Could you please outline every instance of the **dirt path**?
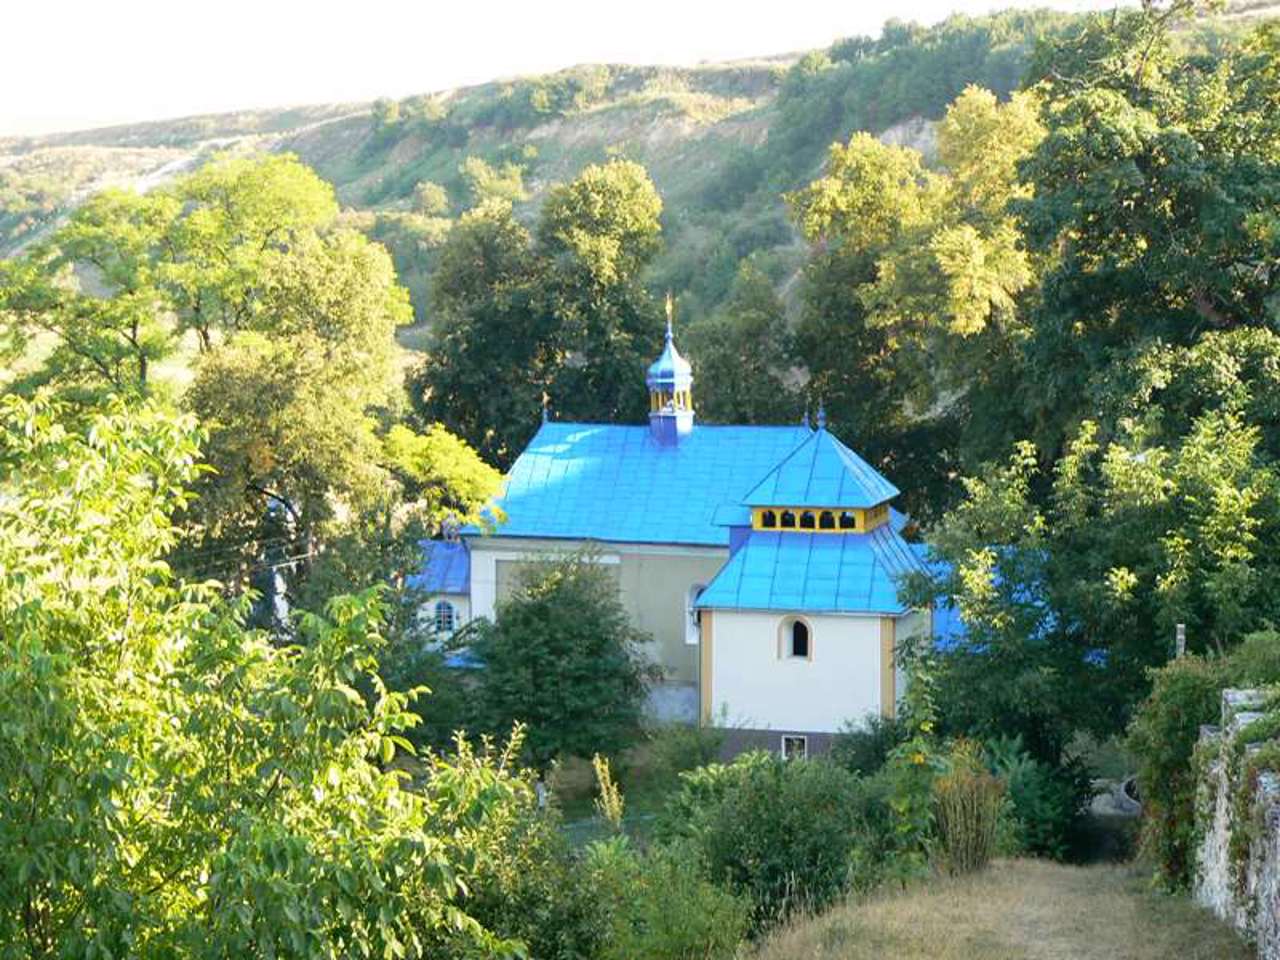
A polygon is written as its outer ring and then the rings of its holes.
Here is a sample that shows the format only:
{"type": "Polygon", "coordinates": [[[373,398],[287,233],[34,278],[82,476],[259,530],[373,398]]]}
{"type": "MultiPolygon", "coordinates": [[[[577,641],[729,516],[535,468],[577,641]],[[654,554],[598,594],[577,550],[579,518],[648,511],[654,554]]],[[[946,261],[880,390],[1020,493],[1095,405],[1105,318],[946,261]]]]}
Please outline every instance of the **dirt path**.
{"type": "Polygon", "coordinates": [[[758,960],[869,960],[888,956],[898,960],[1140,960],[1250,960],[1252,953],[1233,932],[1186,899],[1152,893],[1144,877],[1131,868],[1119,866],[1070,867],[1042,861],[1002,861],[977,877],[934,881],[906,893],[843,906],[779,933],[759,951],[758,960]]]}

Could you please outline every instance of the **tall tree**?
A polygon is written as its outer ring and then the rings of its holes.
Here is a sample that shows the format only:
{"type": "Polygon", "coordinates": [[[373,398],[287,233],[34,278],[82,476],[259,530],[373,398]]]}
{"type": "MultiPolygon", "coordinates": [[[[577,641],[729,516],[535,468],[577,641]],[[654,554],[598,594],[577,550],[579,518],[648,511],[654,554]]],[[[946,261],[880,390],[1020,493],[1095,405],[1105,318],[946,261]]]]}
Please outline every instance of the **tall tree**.
{"type": "MultiPolygon", "coordinates": [[[[317,567],[323,547],[343,544],[361,560],[339,566],[366,583],[404,571],[403,542],[429,531],[443,511],[404,505],[403,496],[415,483],[387,446],[388,432],[403,406],[402,377],[394,331],[411,317],[408,301],[384,248],[339,225],[333,189],[291,156],[219,158],[169,187],[146,195],[110,191],[91,200],[27,258],[4,266],[0,324],[9,352],[45,357],[28,378],[13,385],[26,393],[43,384],[92,403],[107,395],[174,395],[199,417],[208,437],[204,452],[212,471],[202,475],[183,519],[194,533],[174,557],[186,572],[239,584],[243,570],[317,567]],[[191,372],[192,378],[155,376],[160,363],[191,372]],[[376,571],[367,566],[373,555],[385,557],[389,565],[376,571]]],[[[459,444],[455,476],[482,470],[471,451],[459,444]]],[[[444,497],[465,516],[475,511],[471,493],[444,497]]]]}
{"type": "Polygon", "coordinates": [[[535,239],[518,223],[508,204],[490,199],[466,215],[447,240],[433,284],[433,304],[437,316],[430,353],[414,382],[414,399],[425,418],[438,419],[502,465],[511,461],[537,427],[540,404],[546,396],[557,415],[584,420],[640,420],[645,412],[644,368],[660,344],[661,314],[638,277],[659,247],[661,201],[642,167],[632,162],[616,160],[586,168],[575,180],[552,190],[541,213],[535,239]]]}
{"type": "Polygon", "coordinates": [[[740,266],[727,305],[714,316],[692,323],[681,337],[695,368],[698,418],[721,423],[772,423],[795,422],[800,416],[798,391],[790,381],[793,350],[785,310],[768,277],[748,262],[740,266]]]}
{"type": "Polygon", "coordinates": [[[619,753],[637,737],[647,682],[655,671],[638,646],[652,638],[634,629],[618,595],[618,586],[612,572],[587,554],[536,566],[526,570],[518,592],[501,605],[493,624],[483,624],[471,648],[485,666],[476,695],[476,710],[486,729],[503,731],[516,721],[528,726],[526,744],[534,767],[543,772],[555,758],[619,753]]]}
{"type": "MultiPolygon", "coordinates": [[[[1045,48],[1034,75],[1045,135],[1016,167],[1028,190],[1005,201],[1038,278],[1018,304],[1018,336],[1002,365],[1008,389],[1003,409],[1020,413],[1025,440],[990,464],[970,467],[964,502],[930,534],[939,565],[931,596],[956,602],[970,632],[969,642],[943,656],[942,690],[956,692],[946,711],[960,727],[988,731],[1015,723],[1042,754],[1056,753],[1076,726],[1110,734],[1120,729],[1148,683],[1148,670],[1169,658],[1174,624],[1187,624],[1190,649],[1222,652],[1278,615],[1273,561],[1280,538],[1273,372],[1280,356],[1274,325],[1275,199],[1280,189],[1280,157],[1274,134],[1280,52],[1273,28],[1262,28],[1213,61],[1177,52],[1169,35],[1170,20],[1192,6],[1179,3],[1092,19],[1085,29],[1045,48]]],[[[969,432],[984,429],[975,415],[969,432]]]]}

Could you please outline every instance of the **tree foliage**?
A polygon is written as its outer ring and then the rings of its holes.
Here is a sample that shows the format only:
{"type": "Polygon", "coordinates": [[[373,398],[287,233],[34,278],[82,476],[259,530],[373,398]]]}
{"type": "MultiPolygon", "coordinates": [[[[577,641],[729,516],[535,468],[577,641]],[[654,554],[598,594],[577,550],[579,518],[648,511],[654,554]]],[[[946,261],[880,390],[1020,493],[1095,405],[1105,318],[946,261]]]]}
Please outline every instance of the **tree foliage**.
{"type": "Polygon", "coordinates": [[[187,504],[182,520],[196,535],[180,546],[177,562],[189,573],[240,584],[245,571],[328,564],[315,558],[325,544],[349,546],[362,558],[341,565],[363,585],[386,578],[405,563],[371,570],[365,560],[389,554],[394,535],[429,532],[448,509],[468,517],[495,491],[497,480],[464,444],[448,446],[435,426],[418,440],[388,431],[404,404],[396,328],[410,319],[408,299],[385,250],[339,222],[333,189],[293,157],[221,157],[163,189],[143,195],[112,190],[96,196],[24,258],[0,265],[0,338],[13,354],[43,358],[13,389],[26,395],[43,385],[90,408],[105,395],[169,396],[197,415],[208,437],[203,453],[212,468],[196,480],[199,497],[187,504]],[[404,458],[414,442],[435,446],[431,480],[415,479],[404,458]],[[437,510],[399,508],[408,489],[430,493],[437,510]],[[412,529],[403,522],[410,515],[422,523],[412,529]]]}
{"type": "Polygon", "coordinates": [[[470,649],[485,666],[476,693],[477,712],[486,729],[501,731],[516,721],[527,726],[526,746],[535,768],[545,770],[554,758],[597,754],[616,755],[638,736],[647,683],[654,673],[639,645],[651,639],[633,627],[619,597],[614,574],[587,554],[534,566],[524,571],[518,592],[500,605],[494,623],[482,626],[470,649]]]}
{"type": "MultiPolygon", "coordinates": [[[[1039,132],[1023,141],[1011,163],[983,162],[1016,177],[987,214],[1013,232],[1032,281],[1012,300],[1008,319],[974,334],[952,325],[928,353],[940,379],[963,391],[955,404],[965,423],[959,454],[967,470],[963,501],[929,535],[938,564],[932,592],[915,593],[957,603],[970,639],[944,657],[944,716],[962,729],[1018,731],[1033,754],[1054,761],[1075,727],[1107,734],[1120,730],[1149,684],[1147,671],[1169,658],[1175,624],[1187,624],[1190,650],[1221,653],[1278,614],[1272,562],[1278,535],[1274,413],[1270,398],[1279,342],[1271,329],[1276,291],[1272,197],[1280,180],[1272,111],[1280,52],[1270,28],[1262,28],[1215,60],[1180,53],[1169,38],[1170,21],[1190,6],[1176,3],[1092,19],[1085,29],[1044,47],[1033,80],[1039,132]],[[980,355],[993,372],[965,381],[954,374],[974,369],[969,345],[986,343],[980,355]]],[[[966,167],[949,148],[940,151],[957,170],[966,167]]],[[[894,309],[912,297],[894,292],[894,309]]]]}
{"type": "Polygon", "coordinates": [[[638,420],[646,410],[643,368],[660,343],[660,313],[640,282],[640,273],[659,247],[661,201],[642,167],[626,160],[587,167],[576,180],[551,190],[537,224],[536,239],[518,222],[508,203],[490,198],[462,217],[441,252],[432,295],[436,318],[430,352],[414,382],[414,401],[424,418],[439,420],[496,463],[509,464],[535,429],[544,397],[556,413],[573,419],[608,421],[638,420]]]}
{"type": "Polygon", "coordinates": [[[424,792],[407,792],[402,774],[387,768],[416,717],[408,710],[413,693],[387,692],[373,673],[382,611],[377,591],[331,600],[324,613],[301,618],[301,646],[282,647],[243,626],[241,609],[221,602],[211,588],[176,580],[163,559],[179,535],[171,514],[187,502],[199,455],[191,418],[174,418],[148,403],[129,411],[116,404],[70,427],[61,406],[8,398],[0,415],[0,708],[0,933],[5,956],[421,956],[436,930],[490,953],[511,950],[457,906],[476,863],[465,839],[518,784],[493,763],[453,765],[437,759],[424,792]],[[375,694],[368,701],[355,691],[366,680],[375,694]]]}

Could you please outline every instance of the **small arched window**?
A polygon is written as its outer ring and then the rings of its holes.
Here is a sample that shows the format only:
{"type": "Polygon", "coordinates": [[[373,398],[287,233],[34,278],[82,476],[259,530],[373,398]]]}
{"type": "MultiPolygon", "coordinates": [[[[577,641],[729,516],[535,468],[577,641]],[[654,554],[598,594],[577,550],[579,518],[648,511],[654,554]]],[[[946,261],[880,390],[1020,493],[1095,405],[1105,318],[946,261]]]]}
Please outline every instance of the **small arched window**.
{"type": "Polygon", "coordinates": [[[764,510],[761,516],[761,524],[763,528],[776,528],[777,524],[777,514],[772,510],[764,510]]]}
{"type": "Polygon", "coordinates": [[[455,609],[450,602],[442,600],[436,603],[434,610],[434,617],[435,633],[452,633],[455,628],[455,609]]]}
{"type": "Polygon", "coordinates": [[[825,510],[820,513],[818,523],[819,529],[826,530],[834,530],[836,525],[834,514],[830,510],[825,510]]]}
{"type": "Polygon", "coordinates": [[[783,528],[794,529],[796,526],[796,515],[790,510],[782,512],[780,526],[783,528]]]}
{"type": "Polygon", "coordinates": [[[841,514],[839,520],[840,529],[845,530],[849,530],[856,529],[856,518],[853,512],[845,510],[841,514]]]}
{"type": "Polygon", "coordinates": [[[809,529],[811,530],[815,528],[815,515],[810,511],[805,511],[801,513],[799,525],[801,529],[809,529]]]}
{"type": "Polygon", "coordinates": [[[791,622],[789,631],[788,644],[788,653],[790,657],[807,659],[810,655],[811,644],[809,628],[805,622],[797,619],[791,622]]]}
{"type": "Polygon", "coordinates": [[[778,621],[778,641],[777,654],[780,659],[794,659],[813,660],[813,642],[812,629],[808,621],[799,616],[789,616],[778,621]]]}

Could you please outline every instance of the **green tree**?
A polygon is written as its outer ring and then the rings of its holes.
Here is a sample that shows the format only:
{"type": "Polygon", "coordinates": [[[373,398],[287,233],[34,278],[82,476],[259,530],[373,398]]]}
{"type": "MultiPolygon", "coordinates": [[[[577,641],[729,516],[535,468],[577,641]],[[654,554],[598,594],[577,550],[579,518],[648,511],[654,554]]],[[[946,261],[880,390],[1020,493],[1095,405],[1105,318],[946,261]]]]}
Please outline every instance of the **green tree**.
{"type": "Polygon", "coordinates": [[[161,264],[164,289],[179,320],[179,331],[194,330],[204,351],[213,347],[219,338],[256,322],[260,328],[271,306],[260,301],[263,274],[298,244],[313,241],[316,232],[331,226],[339,212],[332,187],[291,155],[242,157],[221,157],[174,184],[169,193],[184,211],[152,254],[161,264]]]}
{"type": "Polygon", "coordinates": [[[450,207],[449,197],[445,188],[438,184],[428,180],[423,180],[418,182],[414,188],[413,200],[415,211],[425,216],[434,217],[447,215],[450,207]]]}
{"type": "Polygon", "coordinates": [[[530,249],[530,235],[516,220],[507,205],[489,204],[463,215],[445,243],[432,284],[432,301],[435,312],[429,352],[411,379],[411,397],[424,420],[439,421],[465,439],[487,459],[501,466],[511,462],[538,426],[540,405],[548,384],[554,318],[540,308],[545,267],[530,249]]]}
{"type": "Polygon", "coordinates": [[[1049,262],[1029,341],[1023,351],[1028,372],[1024,396],[1041,432],[1036,441],[1056,453],[1077,422],[1078,400],[1114,359],[1123,364],[1128,347],[1156,340],[1186,347],[1206,331],[1274,324],[1277,274],[1272,268],[1280,239],[1273,198],[1280,189],[1280,153],[1277,149],[1275,104],[1280,98],[1280,49],[1274,29],[1265,27],[1213,60],[1177,54],[1169,23],[1193,6],[1179,1],[1160,13],[1154,8],[1090,21],[1087,29],[1043,52],[1051,68],[1041,65],[1042,119],[1050,133],[1026,161],[1022,174],[1035,185],[1034,195],[1016,204],[1029,249],[1049,262]]]}
{"type": "MultiPolygon", "coordinates": [[[[883,144],[867,134],[855,134],[846,145],[834,144],[825,174],[789,198],[797,221],[813,248],[806,270],[806,305],[797,338],[797,355],[810,372],[811,390],[825,398],[834,427],[847,429],[864,451],[881,462],[907,492],[908,506],[927,520],[954,496],[949,479],[968,447],[960,427],[975,413],[1005,401],[1009,361],[1024,332],[1020,298],[1037,276],[1008,207],[1031,190],[1019,177],[1018,166],[1044,135],[1031,94],[1018,94],[1002,105],[991,92],[970,86],[951,104],[938,128],[939,171],[928,170],[919,151],[883,144]]],[[[984,427],[979,436],[1000,431],[984,427]]]]}
{"type": "MultiPolygon", "coordinates": [[[[179,403],[199,416],[208,438],[203,451],[214,471],[202,475],[183,519],[196,536],[183,543],[175,559],[191,575],[215,576],[238,588],[243,574],[288,560],[306,575],[321,565],[371,584],[404,572],[410,539],[432,530],[447,507],[467,516],[475,510],[485,468],[463,444],[452,447],[452,474],[440,454],[449,446],[437,430],[421,440],[432,446],[433,477],[413,479],[411,464],[395,461],[388,434],[403,405],[402,377],[395,328],[411,319],[408,301],[384,248],[339,225],[333,190],[292,156],[219,158],[172,186],[145,196],[111,191],[94,198],[27,258],[5,265],[0,320],[14,353],[29,349],[38,333],[52,340],[44,364],[15,388],[27,393],[42,382],[89,402],[110,390],[139,396],[182,391],[179,403]],[[158,363],[190,367],[191,381],[158,382],[153,370],[158,363]],[[446,487],[469,472],[470,493],[446,487]],[[404,504],[407,489],[432,501],[404,504]],[[196,346],[194,359],[182,354],[184,338],[196,346]],[[380,571],[369,565],[378,556],[387,562],[380,571]]],[[[293,586],[315,605],[323,599],[294,575],[293,586]]],[[[393,444],[402,455],[413,445],[402,436],[393,444]]],[[[335,575],[320,580],[336,588],[335,575]]]]}
{"type": "Polygon", "coordinates": [[[83,427],[67,423],[63,407],[9,397],[0,411],[0,700],[0,939],[6,956],[227,957],[422,956],[434,935],[445,932],[483,954],[509,953],[515,946],[495,939],[457,905],[474,870],[465,830],[482,828],[493,809],[520,786],[494,764],[451,765],[436,759],[423,793],[405,791],[402,774],[387,768],[413,721],[411,694],[386,692],[373,675],[381,614],[377,591],[330,601],[324,614],[301,618],[302,647],[281,647],[243,627],[239,610],[218,599],[216,589],[175,580],[163,559],[179,536],[170,516],[190,498],[185,489],[199,468],[194,425],[145,403],[129,412],[114,403],[83,427]],[[355,691],[371,680],[369,701],[355,691]]]}
{"type": "Polygon", "coordinates": [[[542,212],[535,242],[503,201],[489,200],[464,216],[446,241],[433,282],[432,302],[437,316],[431,350],[413,384],[414,399],[423,418],[442,422],[500,465],[509,464],[535,430],[544,396],[559,417],[603,421],[639,421],[647,410],[642,373],[660,345],[661,315],[656,303],[640,283],[640,273],[658,249],[660,199],[641,166],[617,160],[586,168],[575,181],[552,189],[542,212]]]}
{"type": "Polygon", "coordinates": [[[747,262],[739,268],[730,297],[722,311],[710,318],[692,324],[683,339],[695,368],[697,409],[700,419],[724,423],[768,423],[793,422],[799,417],[799,401],[788,381],[792,356],[791,338],[782,304],[767,277],[747,262]]]}
{"type": "Polygon", "coordinates": [[[499,606],[495,622],[480,629],[471,649],[485,665],[476,695],[478,711],[487,730],[505,730],[515,721],[528,726],[526,746],[534,766],[544,772],[554,759],[567,756],[616,755],[638,737],[646,685],[653,672],[639,647],[650,638],[633,627],[620,599],[613,572],[586,554],[532,567],[524,573],[518,591],[499,606]]]}
{"type": "Polygon", "coordinates": [[[14,357],[29,352],[40,337],[52,343],[41,365],[12,387],[23,394],[52,383],[78,399],[90,401],[104,390],[144,394],[150,389],[153,366],[171,355],[178,345],[177,332],[163,314],[168,304],[160,285],[160,267],[154,254],[178,216],[177,198],[112,190],[93,196],[49,242],[39,244],[22,260],[0,262],[0,331],[14,357]]]}
{"type": "Polygon", "coordinates": [[[524,168],[518,164],[507,162],[496,168],[487,163],[482,157],[473,155],[466,158],[459,167],[459,172],[466,181],[475,205],[480,205],[488,201],[503,201],[509,203],[518,203],[528,198],[523,181],[524,168]]]}
{"type": "Polygon", "coordinates": [[[661,200],[642,165],[618,159],[588,167],[571,183],[552,189],[544,206],[538,226],[539,253],[548,262],[551,284],[547,307],[560,323],[554,343],[556,363],[548,390],[554,411],[568,419],[639,422],[648,410],[642,375],[660,342],[661,319],[656,304],[640,282],[640,273],[659,249],[661,200]],[[577,356],[577,362],[565,363],[562,358],[577,356]]]}
{"type": "Polygon", "coordinates": [[[406,293],[398,284],[387,253],[355,233],[341,231],[307,240],[263,264],[258,280],[261,310],[218,346],[199,359],[185,402],[209,431],[208,457],[216,471],[201,480],[194,516],[209,543],[251,539],[261,526],[266,506],[273,504],[287,512],[300,541],[306,542],[341,504],[358,510],[373,502],[386,481],[374,411],[392,406],[399,386],[393,330],[410,316],[406,293]]]}
{"type": "Polygon", "coordinates": [[[1086,421],[1048,477],[1040,474],[1036,449],[1025,443],[1009,462],[966,481],[967,499],[930,534],[934,554],[945,563],[938,594],[956,603],[969,631],[968,643],[945,658],[940,691],[944,715],[955,727],[988,735],[1018,731],[1034,754],[1055,761],[1074,730],[1083,726],[1105,736],[1120,731],[1147,684],[1147,670],[1169,658],[1175,623],[1187,623],[1190,650],[1224,652],[1243,634],[1272,621],[1280,610],[1270,545],[1280,533],[1280,486],[1273,466],[1259,455],[1260,432],[1232,413],[1216,409],[1194,418],[1185,434],[1162,444],[1138,423],[1104,443],[1094,423],[1086,421]]]}

